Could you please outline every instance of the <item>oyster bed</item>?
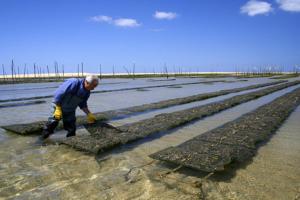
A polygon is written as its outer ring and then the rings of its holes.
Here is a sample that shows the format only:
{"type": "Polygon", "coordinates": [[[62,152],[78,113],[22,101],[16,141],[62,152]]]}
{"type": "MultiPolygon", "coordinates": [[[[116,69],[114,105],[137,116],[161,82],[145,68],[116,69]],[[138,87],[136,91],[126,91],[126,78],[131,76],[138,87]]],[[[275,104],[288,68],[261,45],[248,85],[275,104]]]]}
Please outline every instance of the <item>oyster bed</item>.
{"type": "MultiPolygon", "coordinates": [[[[111,110],[103,112],[95,113],[95,115],[98,121],[102,121],[115,118],[120,118],[146,111],[158,109],[165,108],[173,106],[180,105],[202,100],[220,96],[223,95],[239,92],[252,89],[274,85],[285,82],[287,81],[278,81],[276,82],[252,85],[244,87],[224,90],[214,92],[199,94],[181,98],[177,98],[173,99],[165,100],[153,103],[130,107],[122,109],[115,110],[111,110]]],[[[2,126],[3,129],[22,135],[40,134],[46,121],[39,121],[35,122],[22,124],[14,124],[6,126],[2,126]]],[[[77,125],[82,125],[86,124],[86,117],[80,115],[77,119],[77,125]]],[[[63,129],[61,122],[57,128],[58,129],[63,129]]]]}
{"type": "Polygon", "coordinates": [[[103,123],[99,122],[92,125],[84,125],[91,134],[71,137],[61,142],[77,149],[94,153],[98,153],[119,145],[137,140],[159,132],[171,130],[171,129],[182,126],[192,121],[201,119],[237,105],[247,102],[274,92],[300,83],[300,81],[294,81],[278,85],[241,95],[239,95],[220,101],[211,103],[204,105],[183,110],[170,113],[165,113],[157,115],[151,118],[128,124],[116,127],[103,126],[103,123]]]}
{"type": "Polygon", "coordinates": [[[264,105],[249,113],[244,115],[233,121],[229,122],[222,126],[195,137],[175,147],[170,147],[150,155],[150,157],[158,160],[165,161],[196,169],[207,172],[219,171],[224,169],[224,167],[234,161],[242,162],[254,156],[259,142],[266,141],[280,126],[287,119],[289,115],[300,103],[300,87],[291,92],[272,101],[271,103],[264,105]]]}

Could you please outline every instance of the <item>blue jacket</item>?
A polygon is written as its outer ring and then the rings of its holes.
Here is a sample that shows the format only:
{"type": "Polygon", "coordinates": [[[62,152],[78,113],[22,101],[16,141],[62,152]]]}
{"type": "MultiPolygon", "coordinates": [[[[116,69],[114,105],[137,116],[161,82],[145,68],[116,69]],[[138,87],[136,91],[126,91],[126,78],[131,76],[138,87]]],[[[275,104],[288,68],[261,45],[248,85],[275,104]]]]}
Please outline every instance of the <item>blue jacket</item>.
{"type": "Polygon", "coordinates": [[[77,107],[78,105],[81,109],[87,107],[87,101],[90,95],[90,91],[86,90],[84,87],[84,83],[85,79],[69,78],[71,79],[68,79],[62,84],[59,87],[55,92],[54,99],[54,103],[57,104],[61,104],[62,106],[66,104],[77,104],[72,107],[77,107]],[[71,101],[73,96],[77,98],[74,98],[74,102],[70,102],[69,101],[71,101]],[[82,99],[79,102],[78,100],[75,102],[75,99],[82,99]],[[67,100],[69,102],[63,102],[67,100]]]}

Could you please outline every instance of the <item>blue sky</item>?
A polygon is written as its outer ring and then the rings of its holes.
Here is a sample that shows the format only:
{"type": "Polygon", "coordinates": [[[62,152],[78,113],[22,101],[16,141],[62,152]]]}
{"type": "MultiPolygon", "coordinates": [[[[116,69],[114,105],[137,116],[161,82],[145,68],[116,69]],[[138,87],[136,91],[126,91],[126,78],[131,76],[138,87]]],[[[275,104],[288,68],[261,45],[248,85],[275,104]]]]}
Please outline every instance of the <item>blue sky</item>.
{"type": "Polygon", "coordinates": [[[271,0],[265,1],[245,0],[105,0],[0,0],[0,64],[4,64],[8,72],[11,59],[22,68],[25,63],[32,68],[34,62],[40,66],[49,65],[52,70],[54,61],[65,65],[65,71],[76,71],[78,63],[84,62],[86,72],[98,72],[100,63],[104,72],[111,72],[112,66],[115,66],[116,71],[124,72],[123,66],[130,68],[135,62],[137,71],[153,72],[153,68],[158,72],[166,64],[171,72],[174,68],[182,67],[186,70],[215,71],[234,71],[237,66],[245,69],[249,67],[271,65],[283,65],[287,69],[292,69],[293,65],[300,64],[300,0],[271,0]]]}

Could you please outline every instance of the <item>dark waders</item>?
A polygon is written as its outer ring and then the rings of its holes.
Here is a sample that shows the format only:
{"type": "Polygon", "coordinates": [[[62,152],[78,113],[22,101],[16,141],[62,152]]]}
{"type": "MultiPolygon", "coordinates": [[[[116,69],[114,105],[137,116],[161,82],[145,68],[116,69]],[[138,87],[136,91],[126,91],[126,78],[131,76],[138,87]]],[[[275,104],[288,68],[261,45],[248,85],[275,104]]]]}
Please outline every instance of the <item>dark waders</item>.
{"type": "MultiPolygon", "coordinates": [[[[77,107],[83,100],[83,99],[73,94],[66,94],[61,104],[62,110],[62,117],[64,129],[68,132],[66,136],[66,137],[75,136],[76,134],[76,115],[75,117],[77,107]]],[[[48,121],[45,126],[42,135],[42,139],[46,139],[47,138],[52,134],[53,134],[56,127],[57,127],[60,120],[55,119],[53,115],[54,114],[56,105],[52,102],[52,108],[51,115],[48,119],[48,121]]]]}

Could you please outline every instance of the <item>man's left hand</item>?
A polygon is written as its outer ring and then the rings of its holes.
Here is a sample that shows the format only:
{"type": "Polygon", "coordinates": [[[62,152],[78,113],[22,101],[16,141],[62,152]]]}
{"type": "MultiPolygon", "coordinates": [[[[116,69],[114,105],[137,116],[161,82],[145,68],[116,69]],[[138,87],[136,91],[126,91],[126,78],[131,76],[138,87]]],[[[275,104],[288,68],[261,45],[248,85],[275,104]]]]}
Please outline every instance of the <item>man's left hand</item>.
{"type": "Polygon", "coordinates": [[[95,115],[90,112],[89,114],[88,112],[87,119],[88,123],[93,124],[91,123],[95,123],[96,119],[95,115]]]}

